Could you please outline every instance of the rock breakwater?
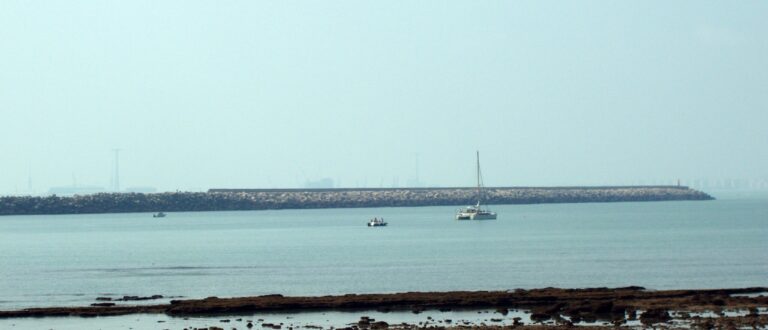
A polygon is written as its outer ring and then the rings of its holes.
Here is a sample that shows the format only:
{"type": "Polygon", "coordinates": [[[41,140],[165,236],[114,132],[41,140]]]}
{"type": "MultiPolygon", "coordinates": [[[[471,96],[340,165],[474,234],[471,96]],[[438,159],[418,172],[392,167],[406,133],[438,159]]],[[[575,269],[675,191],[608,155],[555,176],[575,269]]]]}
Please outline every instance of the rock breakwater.
{"type": "MultiPolygon", "coordinates": [[[[234,210],[387,207],[440,206],[474,204],[476,197],[475,188],[370,188],[346,189],[212,189],[207,192],[179,192],[146,194],[140,193],[103,193],[68,197],[52,196],[18,196],[0,197],[0,215],[65,214],[147,212],[229,211],[234,210]]],[[[485,188],[483,201],[487,204],[583,203],[588,202],[666,201],[675,200],[712,200],[711,195],[683,186],[624,186],[620,187],[507,187],[485,188]]]]}

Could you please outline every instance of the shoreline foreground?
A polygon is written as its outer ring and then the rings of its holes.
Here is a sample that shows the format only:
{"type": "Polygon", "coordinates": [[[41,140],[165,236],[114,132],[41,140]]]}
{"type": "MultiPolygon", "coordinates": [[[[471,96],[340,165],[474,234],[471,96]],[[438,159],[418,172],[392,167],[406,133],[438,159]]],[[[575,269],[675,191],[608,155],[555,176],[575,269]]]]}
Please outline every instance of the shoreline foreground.
{"type": "MultiPolygon", "coordinates": [[[[172,317],[231,315],[251,315],[258,312],[372,311],[388,312],[405,311],[419,313],[431,310],[445,311],[490,309],[505,317],[510,311],[523,310],[530,314],[530,321],[515,317],[514,325],[543,325],[567,327],[579,324],[617,326],[637,321],[646,326],[679,321],[686,322],[693,328],[737,328],[746,327],[765,328],[768,323],[768,287],[757,287],[733,289],[681,290],[647,290],[641,287],[624,287],[620,288],[601,288],[571,289],[549,288],[525,290],[491,291],[414,292],[385,294],[352,294],[333,296],[299,297],[288,297],[277,294],[251,297],[227,298],[210,297],[203,299],[173,300],[168,304],[146,305],[117,305],[101,302],[88,307],[66,307],[32,308],[13,311],[0,311],[0,318],[55,317],[83,317],[112,316],[132,314],[165,314],[172,317]]],[[[376,328],[376,324],[361,324],[358,328],[376,328]]],[[[389,328],[389,324],[379,324],[377,328],[389,328]]],[[[365,321],[367,317],[362,317],[361,322],[365,321]]]]}
{"type": "MultiPolygon", "coordinates": [[[[293,209],[442,206],[460,206],[476,203],[476,188],[455,187],[451,188],[347,188],[325,189],[211,189],[207,192],[131,193],[100,193],[67,197],[55,196],[12,196],[0,197],[0,215],[90,214],[101,213],[180,212],[211,211],[229,211],[293,209]]],[[[710,200],[715,199],[706,193],[683,186],[609,186],[603,187],[489,187],[484,189],[484,203],[489,205],[512,204],[566,203],[659,201],[710,200]]]]}

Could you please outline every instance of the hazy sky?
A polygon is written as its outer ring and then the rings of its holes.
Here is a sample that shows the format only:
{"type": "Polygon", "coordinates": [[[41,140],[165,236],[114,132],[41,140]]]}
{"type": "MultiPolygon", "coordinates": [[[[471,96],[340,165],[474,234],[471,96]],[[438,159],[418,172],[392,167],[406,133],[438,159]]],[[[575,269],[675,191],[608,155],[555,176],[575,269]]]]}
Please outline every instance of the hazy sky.
{"type": "Polygon", "coordinates": [[[305,181],[330,177],[343,187],[404,185],[417,176],[423,184],[445,186],[474,185],[474,152],[479,149],[487,186],[611,184],[721,178],[768,179],[768,1],[245,1],[0,1],[0,195],[26,191],[31,173],[33,191],[71,184],[109,186],[113,164],[111,148],[120,148],[120,186],[154,186],[161,190],[198,190],[213,187],[301,187],[305,181]]]}

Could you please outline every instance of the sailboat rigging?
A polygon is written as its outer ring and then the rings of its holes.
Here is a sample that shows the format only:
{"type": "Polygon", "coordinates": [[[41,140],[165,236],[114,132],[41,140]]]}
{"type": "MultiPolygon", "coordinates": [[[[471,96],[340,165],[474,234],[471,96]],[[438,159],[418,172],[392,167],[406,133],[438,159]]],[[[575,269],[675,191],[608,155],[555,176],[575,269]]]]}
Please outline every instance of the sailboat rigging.
{"type": "Polygon", "coordinates": [[[494,220],[497,218],[497,214],[488,210],[484,210],[481,206],[483,195],[482,196],[483,190],[482,179],[480,167],[479,154],[478,150],[476,154],[477,178],[477,204],[473,206],[468,206],[465,208],[458,210],[455,216],[456,220],[494,220]]]}

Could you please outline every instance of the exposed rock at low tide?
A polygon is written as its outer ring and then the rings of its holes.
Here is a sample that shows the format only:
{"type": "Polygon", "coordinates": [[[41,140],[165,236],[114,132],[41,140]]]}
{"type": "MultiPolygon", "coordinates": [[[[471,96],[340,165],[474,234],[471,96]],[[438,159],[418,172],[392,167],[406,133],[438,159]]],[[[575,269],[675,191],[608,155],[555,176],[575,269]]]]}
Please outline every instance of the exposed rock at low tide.
{"type": "MultiPolygon", "coordinates": [[[[119,213],[130,212],[174,212],[283,209],[393,207],[465,205],[475,203],[475,188],[362,188],[358,189],[212,189],[207,192],[181,192],[148,194],[136,193],[105,193],[68,197],[51,196],[41,197],[24,196],[0,197],[0,215],[43,214],[119,213]]],[[[681,200],[708,200],[713,199],[710,195],[684,186],[615,186],[611,187],[508,187],[486,188],[483,202],[490,204],[582,203],[587,202],[658,201],[681,200]]]]}
{"type": "Polygon", "coordinates": [[[643,324],[649,325],[657,323],[662,323],[671,320],[671,316],[666,309],[657,308],[653,308],[646,311],[641,314],[640,319],[643,324]]]}
{"type": "Polygon", "coordinates": [[[121,298],[115,299],[112,301],[135,301],[152,300],[161,299],[165,297],[161,295],[153,295],[151,296],[124,296],[121,298]]]}
{"type": "MultiPolygon", "coordinates": [[[[642,310],[641,319],[645,324],[665,322],[671,317],[668,311],[682,310],[696,312],[711,310],[713,299],[723,299],[724,307],[730,310],[754,310],[758,314],[743,316],[751,322],[761,322],[765,315],[759,312],[768,305],[768,296],[744,296],[748,294],[767,292],[768,288],[719,289],[709,290],[672,290],[648,291],[634,287],[623,288],[560,289],[552,288],[506,291],[411,292],[387,294],[369,294],[309,297],[269,296],[230,298],[181,300],[174,304],[98,307],[65,307],[33,308],[14,311],[0,311],[0,318],[59,316],[81,316],[86,317],[133,314],[164,313],[171,316],[216,315],[250,315],[264,312],[338,310],[373,310],[383,306],[402,311],[415,309],[434,310],[442,308],[485,311],[500,307],[534,311],[530,318],[535,321],[558,320],[570,315],[572,323],[578,320],[590,323],[597,321],[624,323],[624,315],[613,314],[619,310],[642,310]],[[610,314],[595,313],[609,310],[607,302],[611,302],[610,314]]],[[[262,323],[263,328],[281,329],[281,324],[262,323]]],[[[371,325],[377,321],[369,317],[361,317],[361,323],[371,325]]],[[[516,323],[522,321],[515,316],[516,323]]]]}
{"type": "Polygon", "coordinates": [[[117,305],[114,303],[94,303],[90,305],[96,307],[109,307],[117,305]]]}
{"type": "Polygon", "coordinates": [[[374,329],[385,329],[389,327],[389,324],[386,322],[382,321],[378,321],[372,324],[371,323],[371,328],[374,329]]]}

